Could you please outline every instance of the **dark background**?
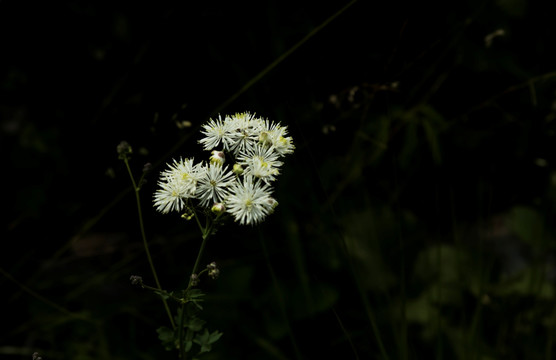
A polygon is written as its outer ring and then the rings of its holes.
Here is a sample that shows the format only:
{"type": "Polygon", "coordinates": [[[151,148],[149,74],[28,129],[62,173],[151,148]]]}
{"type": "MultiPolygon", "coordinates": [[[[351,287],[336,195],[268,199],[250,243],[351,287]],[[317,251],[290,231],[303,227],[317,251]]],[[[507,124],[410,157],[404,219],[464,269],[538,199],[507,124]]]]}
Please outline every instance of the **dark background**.
{"type": "Polygon", "coordinates": [[[4,213],[2,217],[0,357],[23,360],[38,350],[44,359],[173,359],[178,353],[164,351],[154,330],[169,325],[161,303],[155,295],[130,285],[129,275],[142,275],[146,283],[154,285],[141,242],[134,199],[124,164],[117,158],[116,145],[126,139],[134,149],[131,165],[137,177],[146,162],[156,165],[141,193],[147,234],[163,286],[169,290],[184,288],[201,240],[196,224],[155,212],[151,202],[158,172],[174,157],[207,156],[200,150],[198,127],[213,116],[249,111],[289,126],[297,151],[287,158],[275,188],[278,210],[259,227],[225,225],[209,242],[204,262],[217,261],[223,274],[217,281],[203,281],[201,287],[207,294],[203,315],[209,328],[225,333],[207,358],[246,359],[381,358],[410,359],[551,359],[556,322],[554,236],[556,97],[553,6],[522,0],[407,3],[359,0],[242,93],[237,92],[255,76],[348,3],[339,1],[181,2],[0,2],[1,138],[4,213]],[[504,33],[487,44],[485,38],[501,28],[504,33]],[[192,127],[177,126],[188,120],[192,127]]]}

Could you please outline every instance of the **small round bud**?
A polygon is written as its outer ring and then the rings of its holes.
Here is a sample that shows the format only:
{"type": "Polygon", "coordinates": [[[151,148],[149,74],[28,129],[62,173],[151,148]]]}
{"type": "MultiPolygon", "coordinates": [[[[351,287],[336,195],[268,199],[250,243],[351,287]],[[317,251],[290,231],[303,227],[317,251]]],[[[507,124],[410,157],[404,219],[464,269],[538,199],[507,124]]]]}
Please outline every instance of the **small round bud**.
{"type": "Polygon", "coordinates": [[[225,155],[223,151],[221,151],[213,150],[210,159],[210,163],[215,164],[223,165],[225,161],[225,155]]]}
{"type": "Polygon", "coordinates": [[[126,141],[122,141],[117,147],[117,152],[119,156],[119,159],[123,159],[128,157],[132,152],[132,149],[130,145],[126,141]]]}
{"type": "Polygon", "coordinates": [[[187,207],[184,209],[184,213],[180,216],[184,219],[190,221],[195,215],[194,211],[191,208],[187,207]]]}
{"type": "Polygon", "coordinates": [[[219,215],[225,212],[226,211],[225,207],[223,203],[216,203],[212,206],[211,210],[215,215],[219,215]]]}
{"type": "Polygon", "coordinates": [[[133,275],[130,278],[131,284],[133,285],[137,285],[141,286],[143,285],[143,281],[141,276],[133,275]]]}
{"type": "Polygon", "coordinates": [[[273,213],[275,208],[279,205],[278,201],[273,198],[269,197],[267,201],[267,206],[269,210],[269,213],[273,213]]]}
{"type": "Polygon", "coordinates": [[[190,278],[190,282],[191,286],[196,286],[198,285],[200,281],[198,275],[196,274],[192,274],[190,278]]]}
{"type": "Polygon", "coordinates": [[[144,164],[143,169],[143,173],[147,173],[151,171],[153,167],[151,163],[150,162],[146,162],[148,163],[144,164]]]}
{"type": "Polygon", "coordinates": [[[211,262],[211,263],[207,265],[207,267],[209,270],[216,269],[217,267],[217,266],[216,262],[211,262]]]}
{"type": "Polygon", "coordinates": [[[237,175],[242,175],[244,171],[243,167],[239,164],[237,163],[233,165],[233,167],[232,172],[237,175]]]}

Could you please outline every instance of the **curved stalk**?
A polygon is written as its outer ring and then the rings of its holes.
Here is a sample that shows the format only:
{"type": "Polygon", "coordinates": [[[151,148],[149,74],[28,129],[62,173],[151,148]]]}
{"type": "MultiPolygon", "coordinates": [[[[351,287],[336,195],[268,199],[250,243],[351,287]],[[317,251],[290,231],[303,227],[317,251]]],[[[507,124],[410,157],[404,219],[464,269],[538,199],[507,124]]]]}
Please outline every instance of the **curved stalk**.
{"type": "MultiPolygon", "coordinates": [[[[137,185],[134,178],[129,165],[128,158],[124,156],[123,159],[131,179],[135,194],[136,201],[138,212],[139,221],[140,229],[144,247],[147,257],[155,282],[156,286],[158,290],[163,291],[161,286],[157,274],[150,252],[147,241],[146,236],[143,219],[139,194],[140,189],[137,185]]],[[[161,298],[170,321],[173,330],[176,328],[173,318],[166,299],[161,298]]]]}

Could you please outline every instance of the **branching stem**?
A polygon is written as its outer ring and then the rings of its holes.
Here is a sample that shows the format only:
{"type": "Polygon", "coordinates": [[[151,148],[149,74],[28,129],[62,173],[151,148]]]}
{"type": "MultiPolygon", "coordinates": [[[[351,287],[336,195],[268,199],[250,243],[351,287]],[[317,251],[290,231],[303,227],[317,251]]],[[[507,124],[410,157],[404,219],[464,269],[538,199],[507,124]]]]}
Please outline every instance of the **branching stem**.
{"type": "MultiPolygon", "coordinates": [[[[140,229],[144,247],[148,260],[155,282],[156,286],[159,291],[163,291],[162,290],[152,258],[147,242],[143,218],[142,214],[141,203],[139,193],[140,188],[137,184],[133,176],[129,163],[128,158],[124,155],[123,159],[127,169],[134,189],[138,213],[140,229]]],[[[176,328],[171,312],[166,299],[162,298],[163,303],[171,324],[173,330],[176,328]]]]}

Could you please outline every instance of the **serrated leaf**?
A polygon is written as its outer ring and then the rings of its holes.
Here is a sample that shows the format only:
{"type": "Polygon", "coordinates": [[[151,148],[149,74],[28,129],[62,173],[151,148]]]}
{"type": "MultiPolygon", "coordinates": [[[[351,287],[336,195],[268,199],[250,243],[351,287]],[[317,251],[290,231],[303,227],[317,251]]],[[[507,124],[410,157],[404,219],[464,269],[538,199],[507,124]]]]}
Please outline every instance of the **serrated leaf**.
{"type": "Polygon", "coordinates": [[[199,354],[211,351],[212,347],[212,344],[217,341],[221,337],[223,333],[219,332],[220,331],[215,331],[211,333],[206,329],[205,329],[203,333],[204,334],[198,334],[193,341],[201,347],[199,354]]]}
{"type": "Polygon", "coordinates": [[[205,294],[198,289],[192,289],[187,292],[186,297],[186,301],[192,303],[197,309],[202,310],[203,308],[200,304],[200,302],[205,301],[201,298],[205,296],[205,294]]]}
{"type": "Polygon", "coordinates": [[[189,319],[188,320],[184,326],[187,327],[193,331],[197,332],[201,331],[206,323],[207,322],[197,317],[193,317],[189,319]]]}
{"type": "Polygon", "coordinates": [[[201,290],[197,289],[192,289],[187,292],[186,297],[189,299],[200,299],[200,298],[205,296],[205,295],[201,290]]]}
{"type": "Polygon", "coordinates": [[[202,335],[197,335],[194,340],[195,343],[201,346],[201,351],[200,349],[199,353],[209,352],[210,351],[212,347],[210,343],[208,342],[210,335],[207,329],[206,328],[202,335]]]}
{"type": "Polygon", "coordinates": [[[166,327],[161,327],[156,330],[158,334],[159,339],[161,340],[162,344],[166,350],[171,350],[175,348],[175,336],[174,331],[166,327]]]}
{"type": "Polygon", "coordinates": [[[196,301],[191,301],[191,303],[193,303],[199,310],[203,310],[203,307],[196,301]]]}
{"type": "Polygon", "coordinates": [[[214,343],[220,339],[223,334],[224,333],[217,331],[219,330],[216,330],[210,334],[209,341],[211,344],[214,343]]]}

